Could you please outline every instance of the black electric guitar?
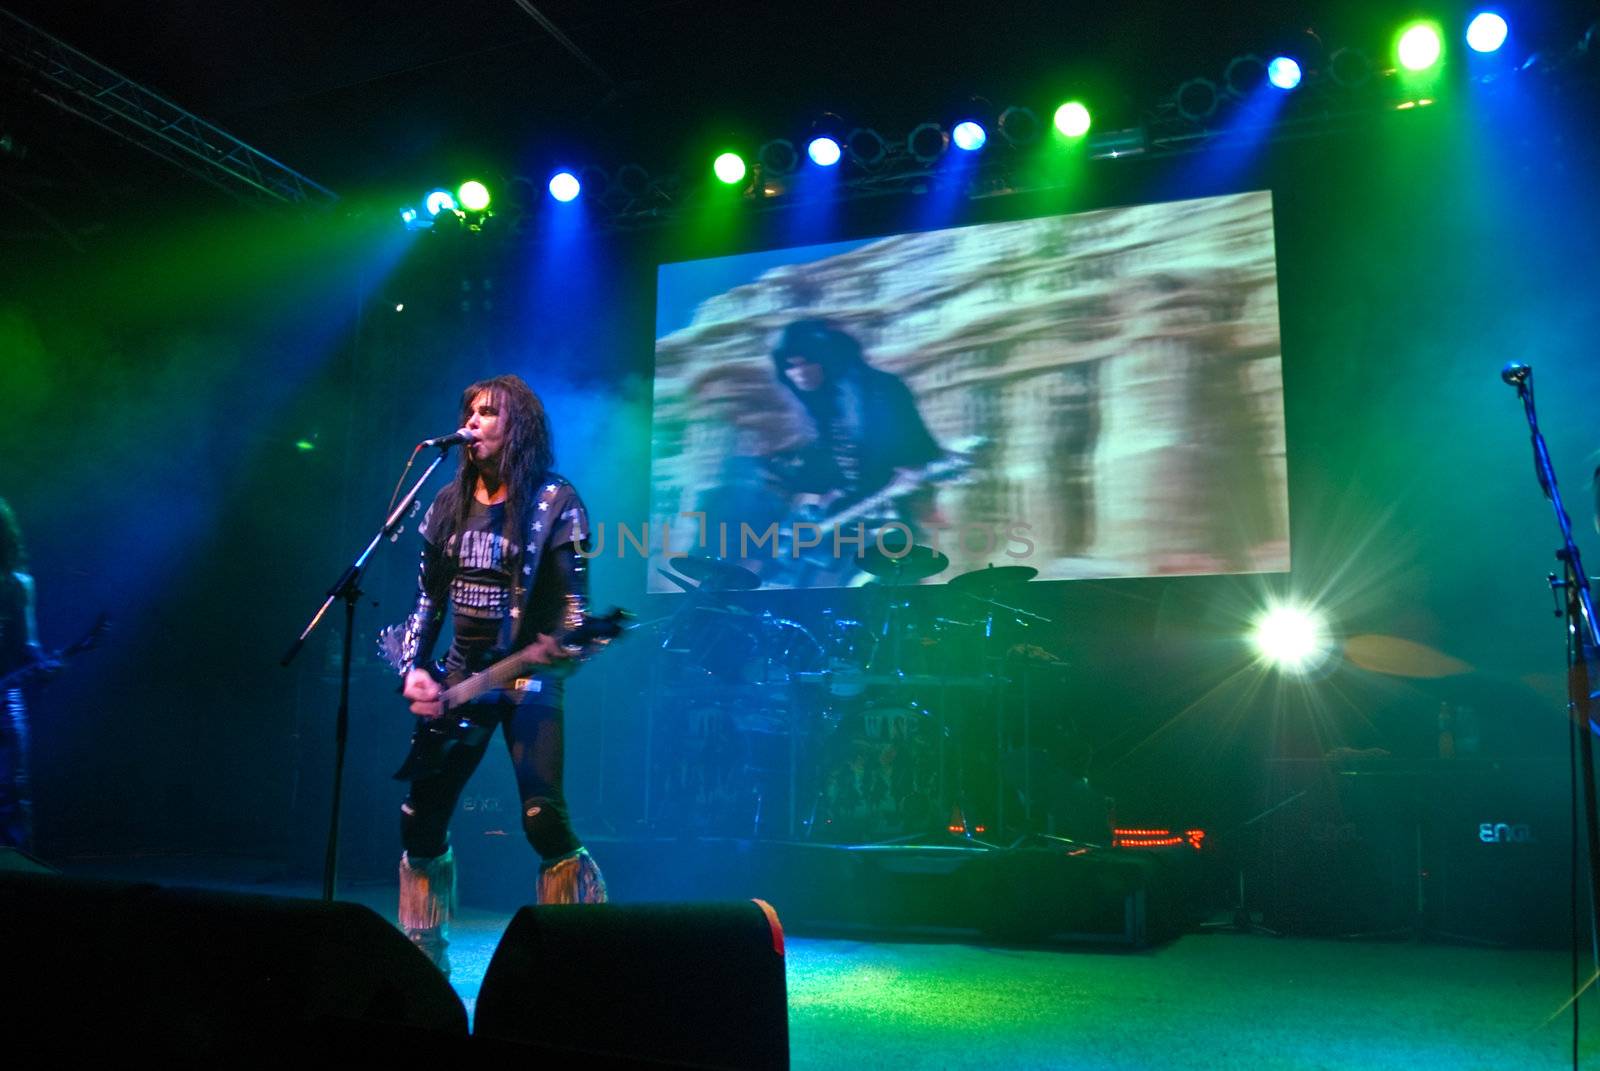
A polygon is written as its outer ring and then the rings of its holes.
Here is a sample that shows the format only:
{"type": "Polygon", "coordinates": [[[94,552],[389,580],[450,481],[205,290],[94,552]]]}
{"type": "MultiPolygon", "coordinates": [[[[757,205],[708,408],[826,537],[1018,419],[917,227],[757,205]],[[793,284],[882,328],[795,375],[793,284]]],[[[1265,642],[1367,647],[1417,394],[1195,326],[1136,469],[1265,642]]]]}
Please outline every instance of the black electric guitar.
{"type": "Polygon", "coordinates": [[[891,482],[867,496],[840,506],[844,495],[838,491],[825,496],[799,495],[792,501],[790,521],[781,526],[777,556],[791,564],[805,561],[806,586],[831,586],[842,584],[860,571],[855,559],[834,557],[833,533],[861,524],[871,530],[893,515],[898,499],[928,487],[962,482],[984,459],[984,453],[993,443],[984,436],[969,436],[954,442],[941,457],[917,469],[898,470],[891,482]],[[802,548],[795,542],[800,526],[811,525],[823,538],[811,548],[802,548]]]}
{"type": "Polygon", "coordinates": [[[42,660],[22,666],[0,677],[0,692],[17,687],[21,687],[39,678],[46,678],[57,672],[74,656],[89,650],[96,646],[110,628],[110,620],[103,611],[97,617],[92,626],[77,640],[68,646],[51,654],[42,660]]]}
{"type": "MultiPolygon", "coordinates": [[[[478,740],[492,732],[495,726],[480,720],[477,716],[488,704],[471,705],[476,701],[492,698],[519,704],[538,694],[542,682],[535,674],[559,670],[529,662],[539,644],[533,644],[507,655],[473,674],[460,671],[447,675],[441,683],[445,686],[439,697],[442,713],[436,717],[417,716],[408,756],[394,776],[400,780],[414,780],[440,771],[449,752],[461,742],[478,740]]],[[[585,661],[623,633],[632,615],[616,607],[603,616],[586,616],[579,626],[555,635],[557,646],[578,649],[575,661],[585,661]]],[[[398,672],[401,667],[401,624],[384,629],[378,636],[379,654],[398,672]]]]}

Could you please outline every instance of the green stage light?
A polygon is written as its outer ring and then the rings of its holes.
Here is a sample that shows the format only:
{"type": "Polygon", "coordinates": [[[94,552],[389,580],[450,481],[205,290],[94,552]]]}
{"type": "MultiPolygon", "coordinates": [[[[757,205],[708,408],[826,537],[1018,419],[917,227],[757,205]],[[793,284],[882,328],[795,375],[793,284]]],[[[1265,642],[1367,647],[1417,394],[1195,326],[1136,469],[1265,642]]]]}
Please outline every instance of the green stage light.
{"type": "Polygon", "coordinates": [[[469,180],[461,185],[458,190],[458,201],[464,211],[473,212],[481,212],[488,208],[492,197],[484,184],[476,180],[469,180]]]}
{"type": "Polygon", "coordinates": [[[1442,53],[1442,41],[1438,27],[1429,23],[1416,23],[1406,28],[1399,37],[1397,47],[1397,56],[1401,66],[1411,71],[1424,71],[1438,62],[1442,53]]]}
{"type": "Polygon", "coordinates": [[[731,185],[739,183],[745,178],[747,171],[746,163],[737,153],[725,152],[717,157],[714,162],[713,169],[716,176],[721,182],[731,185]]]}
{"type": "Polygon", "coordinates": [[[1061,105],[1054,114],[1054,125],[1061,134],[1067,137],[1081,137],[1087,133],[1091,125],[1091,116],[1085,105],[1077,101],[1071,101],[1061,105]]]}

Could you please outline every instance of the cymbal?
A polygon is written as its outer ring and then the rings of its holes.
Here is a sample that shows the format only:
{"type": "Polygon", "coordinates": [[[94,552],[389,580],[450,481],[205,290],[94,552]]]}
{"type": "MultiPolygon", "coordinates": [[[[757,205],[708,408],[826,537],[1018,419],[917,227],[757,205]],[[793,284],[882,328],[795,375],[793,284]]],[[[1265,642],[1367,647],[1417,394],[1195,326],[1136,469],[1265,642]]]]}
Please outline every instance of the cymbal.
{"type": "Polygon", "coordinates": [[[951,588],[972,593],[991,593],[999,587],[1028,581],[1038,575],[1038,570],[1030,566],[990,566],[970,571],[951,578],[947,583],[951,588]]]}
{"type": "Polygon", "coordinates": [[[948,567],[950,561],[946,555],[930,547],[919,545],[913,545],[894,557],[883,553],[876,547],[870,548],[860,559],[860,568],[871,575],[890,582],[915,582],[938,574],[948,567]]]}
{"type": "Polygon", "coordinates": [[[761,580],[753,571],[723,559],[701,556],[688,556],[670,559],[672,567],[679,573],[697,582],[704,589],[714,591],[752,590],[760,586],[761,580]]]}
{"type": "Polygon", "coordinates": [[[1470,664],[1427,645],[1398,637],[1378,634],[1363,634],[1348,637],[1343,644],[1349,662],[1369,671],[1395,676],[1419,679],[1434,679],[1460,676],[1471,672],[1474,668],[1470,664]]]}

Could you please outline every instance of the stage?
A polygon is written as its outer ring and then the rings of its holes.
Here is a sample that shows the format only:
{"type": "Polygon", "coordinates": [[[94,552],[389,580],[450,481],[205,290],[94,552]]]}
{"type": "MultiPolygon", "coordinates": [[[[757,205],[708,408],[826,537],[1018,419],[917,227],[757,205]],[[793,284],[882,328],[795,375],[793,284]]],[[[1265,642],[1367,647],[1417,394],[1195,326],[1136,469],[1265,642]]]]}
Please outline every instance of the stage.
{"type": "MultiPolygon", "coordinates": [[[[864,1066],[885,1069],[912,1067],[1238,1068],[1355,1069],[1539,1069],[1566,1066],[1571,1045],[1567,954],[1556,950],[1516,950],[1420,941],[1349,941],[1190,932],[1142,950],[1102,944],[1017,945],[945,939],[865,940],[815,935],[786,926],[785,951],[792,1067],[800,1069],[864,1066]]],[[[306,897],[315,895],[314,882],[284,880],[279,865],[261,861],[169,857],[68,862],[71,875],[162,881],[228,890],[306,897]]],[[[452,986],[472,1012],[481,981],[511,913],[472,906],[469,900],[454,929],[452,986]]],[[[340,897],[392,917],[394,884],[377,882],[344,886],[340,897]]],[[[1585,1028],[1585,1059],[1598,1049],[1595,1031],[1585,1028]]]]}

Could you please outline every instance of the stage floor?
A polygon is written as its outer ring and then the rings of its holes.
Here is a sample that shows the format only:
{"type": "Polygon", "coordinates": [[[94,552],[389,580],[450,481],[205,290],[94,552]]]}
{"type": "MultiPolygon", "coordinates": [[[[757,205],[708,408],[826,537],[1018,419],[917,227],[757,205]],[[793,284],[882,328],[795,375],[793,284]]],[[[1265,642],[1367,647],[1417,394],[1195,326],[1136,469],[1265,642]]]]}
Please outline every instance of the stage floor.
{"type": "MultiPolygon", "coordinates": [[[[1022,948],[943,941],[860,941],[788,934],[786,954],[792,1062],[795,1068],[1042,1068],[1125,1069],[1171,1068],[1400,1069],[1553,1069],[1570,1066],[1569,958],[1565,951],[1499,949],[1437,943],[1323,940],[1193,932],[1150,949],[1022,948]]],[[[316,896],[314,885],[274,877],[271,867],[241,861],[149,858],[137,861],[69,860],[68,873],[298,896],[316,896]]],[[[490,959],[511,914],[504,911],[467,908],[454,929],[452,982],[471,1011],[490,959]]],[[[393,917],[393,883],[342,884],[339,896],[393,917]]],[[[1600,1065],[1600,1002],[1592,992],[1584,1002],[1583,1066],[1600,1065]]]]}

